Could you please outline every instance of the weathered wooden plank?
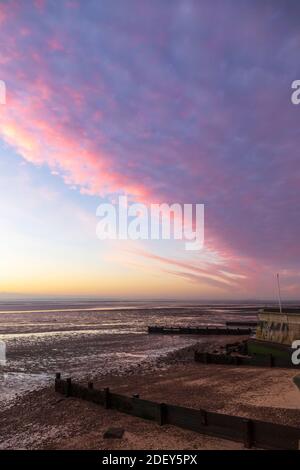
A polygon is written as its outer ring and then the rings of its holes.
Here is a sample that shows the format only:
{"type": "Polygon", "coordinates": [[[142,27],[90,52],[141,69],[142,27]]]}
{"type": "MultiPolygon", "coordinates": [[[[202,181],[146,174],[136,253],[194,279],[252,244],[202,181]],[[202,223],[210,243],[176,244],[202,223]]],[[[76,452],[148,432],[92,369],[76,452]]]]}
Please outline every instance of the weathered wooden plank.
{"type": "Polygon", "coordinates": [[[200,328],[192,327],[168,327],[152,326],[148,326],[148,334],[184,334],[207,335],[248,335],[252,333],[252,328],[244,328],[214,327],[204,327],[200,328]]]}
{"type": "Polygon", "coordinates": [[[250,366],[263,367],[273,367],[292,368],[299,369],[300,367],[299,365],[295,365],[291,362],[284,358],[276,357],[272,355],[256,354],[250,357],[248,356],[233,356],[228,354],[224,354],[201,352],[202,353],[195,351],[194,358],[196,362],[215,364],[232,365],[250,366]]]}
{"type": "Polygon", "coordinates": [[[70,379],[62,380],[60,374],[56,374],[55,383],[55,390],[68,396],[75,396],[79,398],[101,404],[106,408],[112,408],[128,414],[146,419],[157,421],[159,425],[169,424],[197,432],[217,437],[228,439],[239,442],[244,442],[245,447],[249,448],[253,446],[270,449],[298,449],[300,438],[300,428],[282,425],[212,412],[201,409],[200,410],[144,400],[137,397],[130,397],[110,392],[109,388],[102,390],[97,390],[89,383],[88,387],[73,383],[70,379]]]}

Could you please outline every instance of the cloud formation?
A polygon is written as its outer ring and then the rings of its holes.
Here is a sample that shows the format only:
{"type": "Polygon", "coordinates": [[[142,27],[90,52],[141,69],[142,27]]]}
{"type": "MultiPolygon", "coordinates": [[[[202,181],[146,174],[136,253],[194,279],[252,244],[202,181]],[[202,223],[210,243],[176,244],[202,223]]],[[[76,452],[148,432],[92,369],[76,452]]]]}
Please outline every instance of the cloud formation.
{"type": "Polygon", "coordinates": [[[273,269],[297,270],[299,266],[300,135],[299,131],[300,109],[290,103],[291,82],[299,77],[298,61],[300,37],[298,20],[300,12],[299,2],[244,1],[175,0],[171,2],[127,0],[104,1],[40,0],[22,2],[8,0],[0,3],[0,77],[7,84],[7,105],[0,109],[0,136],[32,164],[45,165],[83,192],[95,195],[125,192],[142,201],[191,202],[206,203],[206,238],[209,247],[232,259],[247,259],[249,265],[263,264],[273,269]]]}

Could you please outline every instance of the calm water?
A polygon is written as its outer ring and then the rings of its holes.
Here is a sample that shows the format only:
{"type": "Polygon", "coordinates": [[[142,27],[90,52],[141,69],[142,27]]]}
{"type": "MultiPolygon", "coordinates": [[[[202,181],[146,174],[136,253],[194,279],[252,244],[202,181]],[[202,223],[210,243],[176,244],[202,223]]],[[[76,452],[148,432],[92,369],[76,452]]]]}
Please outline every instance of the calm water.
{"type": "Polygon", "coordinates": [[[56,371],[76,377],[87,377],[114,372],[121,373],[136,364],[146,361],[152,361],[159,356],[194,343],[196,337],[186,336],[177,336],[147,335],[147,325],[188,325],[192,326],[207,325],[222,325],[228,320],[252,320],[256,318],[256,305],[212,305],[208,306],[192,304],[150,303],[135,302],[129,303],[89,301],[43,301],[25,302],[0,302],[0,339],[6,345],[6,362],[0,364],[0,390],[2,404],[16,395],[52,382],[56,371]]]}

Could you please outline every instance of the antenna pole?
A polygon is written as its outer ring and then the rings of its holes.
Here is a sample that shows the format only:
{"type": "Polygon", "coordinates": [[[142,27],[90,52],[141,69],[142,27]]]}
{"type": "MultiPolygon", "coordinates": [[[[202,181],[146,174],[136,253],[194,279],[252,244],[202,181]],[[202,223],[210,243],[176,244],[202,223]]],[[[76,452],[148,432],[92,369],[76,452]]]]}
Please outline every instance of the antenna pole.
{"type": "Polygon", "coordinates": [[[277,277],[278,291],[279,306],[280,310],[280,314],[282,314],[282,308],[281,295],[280,286],[279,273],[277,273],[277,277]]]}

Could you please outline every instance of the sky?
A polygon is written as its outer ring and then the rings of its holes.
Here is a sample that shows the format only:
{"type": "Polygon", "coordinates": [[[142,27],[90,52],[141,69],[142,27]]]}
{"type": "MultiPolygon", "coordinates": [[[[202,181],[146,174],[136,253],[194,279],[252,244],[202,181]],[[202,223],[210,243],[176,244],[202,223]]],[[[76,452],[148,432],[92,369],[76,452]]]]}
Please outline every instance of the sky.
{"type": "Polygon", "coordinates": [[[0,104],[0,294],[53,295],[95,295],[107,298],[248,299],[276,299],[275,274],[280,273],[283,300],[298,299],[300,274],[300,107],[291,103],[291,83],[300,78],[299,56],[300,38],[299,20],[300,6],[299,1],[171,0],[84,0],[1,0],[0,5],[0,79],[6,83],[6,104],[0,104]],[[99,240],[96,235],[96,211],[99,203],[116,201],[119,195],[127,195],[130,201],[142,203],[200,203],[205,205],[205,242],[202,251],[186,251],[181,240],[99,240]]]}

